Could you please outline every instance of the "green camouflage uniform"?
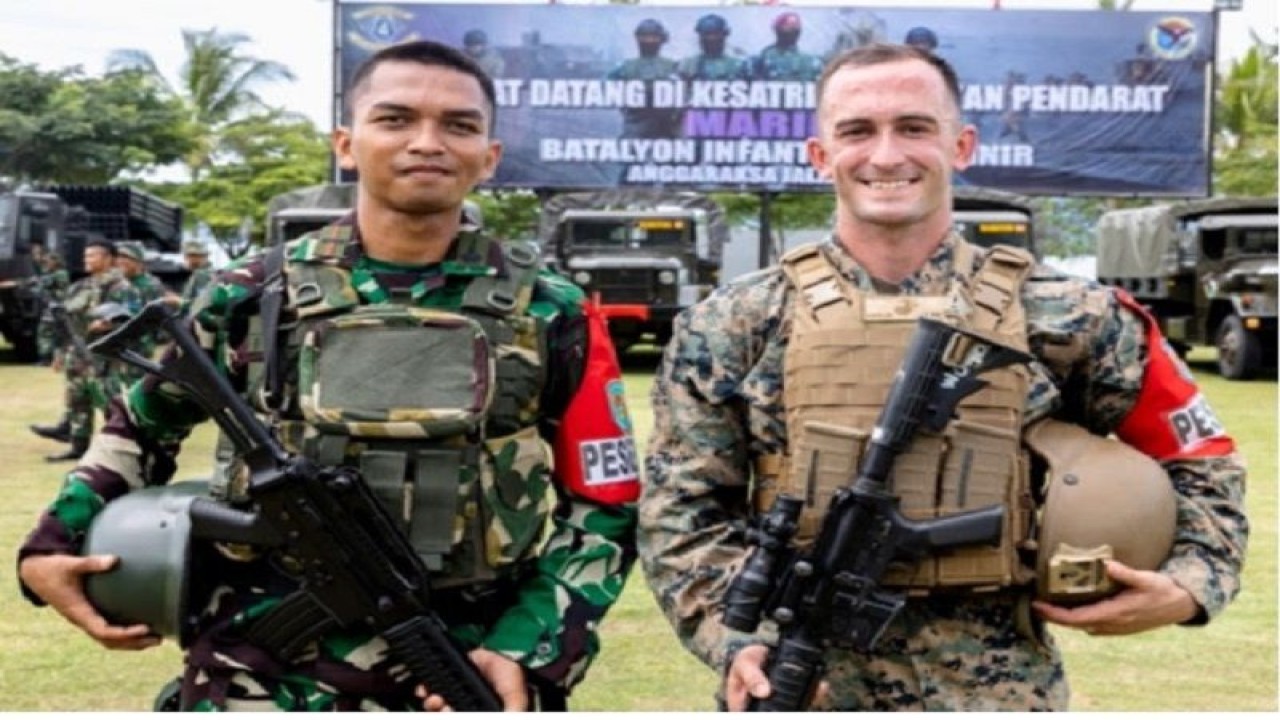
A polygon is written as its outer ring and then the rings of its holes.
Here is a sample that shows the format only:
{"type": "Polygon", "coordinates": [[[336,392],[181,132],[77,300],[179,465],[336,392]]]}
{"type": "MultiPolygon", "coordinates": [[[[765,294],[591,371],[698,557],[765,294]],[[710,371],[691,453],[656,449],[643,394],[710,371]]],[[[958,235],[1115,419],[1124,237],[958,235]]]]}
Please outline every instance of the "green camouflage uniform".
{"type": "Polygon", "coordinates": [[[796,47],[783,48],[772,44],[751,60],[751,78],[763,80],[806,81],[816,80],[822,72],[824,62],[818,56],[800,52],[796,47]]]}
{"type": "MultiPolygon", "coordinates": [[[[560,466],[560,450],[592,428],[570,427],[574,404],[587,390],[608,392],[619,428],[630,434],[612,347],[602,324],[592,325],[580,289],[555,274],[534,269],[526,313],[511,321],[523,329],[519,342],[545,356],[539,379],[524,387],[503,386],[501,367],[493,404],[503,403],[527,432],[511,442],[492,414],[483,429],[484,450],[496,472],[483,476],[484,490],[476,493],[476,469],[462,464],[457,493],[469,499],[459,511],[474,515],[477,496],[491,522],[483,551],[505,555],[495,580],[458,585],[449,581],[472,576],[452,555],[475,556],[470,534],[447,555],[431,600],[453,634],[468,647],[482,645],[520,663],[536,684],[567,691],[580,681],[600,647],[596,630],[608,607],[617,599],[634,558],[635,507],[630,502],[601,502],[560,466]],[[556,447],[557,467],[516,455],[516,443],[539,439],[556,447]],[[596,360],[602,356],[587,348],[604,349],[615,377],[604,388],[596,360]]],[[[353,631],[326,635],[293,664],[278,660],[243,637],[247,623],[278,603],[295,585],[264,558],[216,558],[199,570],[202,577],[218,578],[187,651],[182,706],[199,710],[409,710],[422,708],[381,638],[353,631]]],[[[179,444],[206,414],[151,375],[112,408],[109,443],[96,440],[20,551],[20,555],[76,551],[98,507],[134,488],[170,481],[179,444]]],[[[465,226],[445,263],[409,269],[365,258],[350,218],[287,244],[289,274],[310,267],[336,268],[349,283],[327,287],[326,303],[350,301],[354,307],[376,308],[394,298],[420,308],[456,309],[476,299],[467,291],[475,278],[501,277],[510,271],[501,244],[481,238],[474,226],[465,226]]],[[[190,314],[197,336],[237,387],[255,383],[246,360],[265,275],[263,255],[239,260],[220,275],[190,314]]],[[[294,452],[308,452],[316,429],[299,416],[298,400],[287,405],[276,431],[294,452]]],[[[304,362],[312,348],[289,344],[287,368],[303,368],[289,378],[286,394],[302,396],[309,382],[304,362]]],[[[343,463],[359,463],[362,447],[349,445],[343,463]]],[[[503,354],[496,362],[524,366],[528,357],[503,354]]],[[[639,492],[632,474],[630,496],[639,492]]]]}
{"type": "MultiPolygon", "coordinates": [[[[681,113],[677,108],[646,107],[637,107],[622,109],[623,123],[622,138],[670,138],[679,137],[681,133],[680,121],[681,113]]],[[[608,80],[639,80],[648,81],[677,79],[677,61],[659,56],[629,58],[606,75],[608,80]]]]}
{"type": "MultiPolygon", "coordinates": [[[[140,307],[165,296],[169,291],[166,285],[155,275],[145,270],[129,280],[137,292],[140,300],[140,307]]],[[[138,368],[121,363],[110,363],[110,373],[120,376],[122,385],[128,385],[142,378],[145,372],[138,368]]],[[[139,339],[135,349],[147,357],[154,357],[161,341],[154,335],[147,335],[139,339]]]]}
{"type": "MultiPolygon", "coordinates": [[[[70,285],[70,277],[68,271],[60,265],[51,269],[41,269],[37,266],[38,274],[30,279],[36,286],[46,305],[51,302],[62,302],[70,285]]],[[[37,352],[40,359],[46,362],[51,360],[58,348],[59,331],[50,312],[46,308],[41,314],[37,327],[37,352]]]]}
{"type": "Polygon", "coordinates": [[[743,59],[723,55],[717,56],[711,56],[700,54],[681,60],[676,71],[679,77],[685,80],[725,80],[748,79],[749,64],[743,59]]]}
{"type": "MultiPolygon", "coordinates": [[[[639,553],[649,584],[684,645],[702,660],[722,672],[735,649],[761,640],[726,628],[720,622],[723,594],[748,551],[742,531],[750,509],[750,470],[757,459],[785,452],[787,444],[782,378],[792,307],[790,285],[777,267],[739,278],[678,318],[652,391],[654,426],[646,459],[646,482],[640,505],[639,553]]],[[[843,649],[827,651],[831,706],[841,710],[1065,710],[1069,693],[1062,660],[1051,635],[1036,621],[1037,642],[1023,623],[1026,593],[1011,589],[989,595],[910,598],[870,656],[843,649]]],[[[1102,436],[1114,430],[1133,408],[1143,382],[1148,353],[1145,323],[1104,287],[1039,266],[1022,288],[1031,350],[1035,357],[1023,425],[1047,416],[1077,423],[1102,436]]],[[[1243,512],[1244,470],[1239,456],[1231,455],[1166,463],[1180,501],[1176,546],[1161,569],[1191,593],[1204,612],[1188,624],[1200,624],[1219,614],[1238,592],[1248,528],[1243,512]]],[[[953,234],[919,271],[899,284],[903,295],[942,295],[953,279],[953,250],[961,239],[953,234]]],[[[844,276],[864,292],[878,294],[867,274],[835,243],[822,246],[844,276]]]]}
{"type": "Polygon", "coordinates": [[[214,271],[212,267],[205,265],[192,271],[185,283],[181,293],[181,307],[185,309],[190,308],[199,295],[212,281],[214,277],[214,271]]]}
{"type": "MultiPolygon", "coordinates": [[[[93,433],[95,408],[105,410],[107,400],[123,388],[124,378],[108,369],[108,363],[100,359],[88,359],[77,356],[69,340],[65,339],[58,351],[62,359],[66,381],[66,405],[70,414],[70,435],[73,440],[87,440],[93,433]]],[[[136,312],[142,305],[137,290],[115,269],[99,275],[82,278],[69,286],[64,304],[74,330],[87,344],[97,338],[88,333],[92,311],[106,303],[118,303],[136,312]]]]}

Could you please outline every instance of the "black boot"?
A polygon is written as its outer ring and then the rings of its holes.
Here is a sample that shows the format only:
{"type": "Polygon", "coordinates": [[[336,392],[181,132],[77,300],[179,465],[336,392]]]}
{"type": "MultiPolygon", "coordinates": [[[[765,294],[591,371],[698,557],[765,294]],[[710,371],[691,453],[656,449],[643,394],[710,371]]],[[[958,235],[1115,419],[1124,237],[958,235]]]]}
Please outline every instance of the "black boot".
{"type": "Polygon", "coordinates": [[[71,442],[70,431],[70,421],[69,416],[64,415],[61,421],[56,425],[30,425],[29,428],[33,433],[41,437],[61,442],[71,442]]]}
{"type": "Polygon", "coordinates": [[[84,455],[88,448],[89,442],[87,438],[75,438],[70,440],[71,446],[65,452],[55,455],[46,456],[44,461],[52,463],[54,462],[73,461],[78,460],[84,455]]]}

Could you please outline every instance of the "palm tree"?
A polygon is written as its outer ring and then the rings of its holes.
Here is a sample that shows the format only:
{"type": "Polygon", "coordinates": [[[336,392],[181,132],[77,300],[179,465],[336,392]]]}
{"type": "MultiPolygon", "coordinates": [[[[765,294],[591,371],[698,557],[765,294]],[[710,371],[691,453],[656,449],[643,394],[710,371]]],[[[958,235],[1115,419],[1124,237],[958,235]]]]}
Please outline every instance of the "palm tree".
{"type": "Polygon", "coordinates": [[[1247,148],[1259,141],[1274,142],[1277,130],[1278,77],[1277,68],[1277,46],[1266,42],[1254,34],[1254,44],[1244,56],[1234,62],[1227,72],[1222,85],[1219,103],[1219,127],[1225,134],[1228,148],[1247,148]]]}
{"type": "Polygon", "coordinates": [[[186,105],[191,132],[195,139],[194,148],[184,159],[192,180],[198,180],[211,165],[220,145],[222,133],[229,124],[254,112],[268,107],[256,90],[259,85],[281,80],[290,81],[296,79],[288,67],[278,62],[258,59],[240,53],[240,46],[251,41],[249,36],[238,33],[221,33],[214,28],[207,30],[181,30],[187,58],[180,68],[177,86],[170,83],[148,52],[135,49],[116,50],[108,57],[108,70],[141,72],[186,105]]]}

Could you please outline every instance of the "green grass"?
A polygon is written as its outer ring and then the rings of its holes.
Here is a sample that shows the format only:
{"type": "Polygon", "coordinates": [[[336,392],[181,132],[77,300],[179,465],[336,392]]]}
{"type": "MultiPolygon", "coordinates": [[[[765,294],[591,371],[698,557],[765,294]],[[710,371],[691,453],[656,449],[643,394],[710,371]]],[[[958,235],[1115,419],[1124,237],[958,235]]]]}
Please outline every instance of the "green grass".
{"type": "MultiPolygon", "coordinates": [[[[1127,638],[1092,638],[1064,630],[1057,633],[1066,654],[1074,709],[1109,711],[1277,711],[1276,453],[1276,380],[1235,383],[1224,381],[1209,372],[1203,356],[1193,355],[1194,366],[1207,396],[1239,444],[1249,464],[1248,512],[1253,526],[1242,594],[1219,619],[1204,628],[1170,628],[1127,638]]],[[[0,565],[0,635],[5,641],[0,657],[0,711],[147,711],[155,693],[179,668],[180,654],[171,642],[155,650],[128,654],[103,650],[48,609],[36,609],[19,596],[12,555],[0,565]]],[[[647,711],[710,710],[716,678],[679,645],[637,570],[601,628],[604,648],[588,678],[572,698],[573,709],[647,711]]],[[[63,446],[30,435],[26,424],[51,421],[59,413],[60,379],[48,369],[0,363],[0,397],[5,398],[0,445],[6,501],[0,511],[0,544],[11,554],[55,492],[66,466],[48,466],[40,457],[63,446]]],[[[653,421],[648,398],[652,356],[628,364],[628,401],[642,443],[653,421]]],[[[214,428],[208,425],[197,432],[183,454],[179,477],[195,477],[208,472],[214,428]]]]}

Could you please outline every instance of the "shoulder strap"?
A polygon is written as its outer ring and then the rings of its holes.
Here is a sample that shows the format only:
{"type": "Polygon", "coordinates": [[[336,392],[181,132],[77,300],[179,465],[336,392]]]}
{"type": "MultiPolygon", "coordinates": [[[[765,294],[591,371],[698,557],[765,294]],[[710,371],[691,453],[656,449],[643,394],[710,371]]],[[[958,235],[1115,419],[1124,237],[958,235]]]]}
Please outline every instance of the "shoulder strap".
{"type": "Polygon", "coordinates": [[[1009,310],[1019,299],[1023,283],[1033,270],[1035,262],[1030,253],[1022,249],[997,244],[986,254],[971,281],[969,291],[972,310],[969,323],[981,330],[996,331],[1005,320],[1009,310]]]}
{"type": "Polygon", "coordinates": [[[283,310],[284,294],[284,273],[285,245],[281,243],[269,249],[264,256],[264,278],[262,295],[259,301],[259,310],[262,330],[264,374],[261,399],[265,407],[278,411],[283,405],[283,368],[280,359],[280,321],[283,310]]]}

